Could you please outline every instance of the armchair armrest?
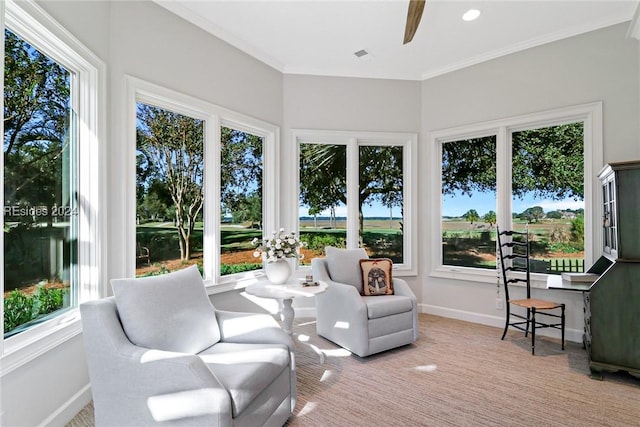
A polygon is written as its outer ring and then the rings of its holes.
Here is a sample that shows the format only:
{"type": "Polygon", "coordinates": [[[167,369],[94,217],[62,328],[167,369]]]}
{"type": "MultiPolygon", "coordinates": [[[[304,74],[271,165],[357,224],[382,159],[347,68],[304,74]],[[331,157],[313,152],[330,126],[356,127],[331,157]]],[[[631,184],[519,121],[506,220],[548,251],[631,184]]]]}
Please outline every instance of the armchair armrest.
{"type": "Polygon", "coordinates": [[[287,346],[291,352],[295,351],[295,347],[292,339],[280,326],[276,320],[270,315],[254,313],[246,313],[216,310],[216,316],[220,330],[221,336],[221,341],[225,342],[244,343],[266,343],[281,344],[287,346]]]}
{"type": "Polygon", "coordinates": [[[393,277],[393,286],[395,295],[400,295],[405,296],[411,298],[414,303],[417,304],[417,298],[405,280],[393,277]]]}
{"type": "Polygon", "coordinates": [[[418,321],[417,298],[405,280],[397,278],[393,278],[394,294],[403,296],[411,298],[412,303],[413,319],[414,331],[413,335],[414,341],[418,339],[419,332],[418,321]]]}
{"type": "Polygon", "coordinates": [[[316,296],[317,332],[321,335],[358,354],[363,354],[368,347],[368,335],[361,332],[368,330],[368,318],[367,307],[357,289],[353,286],[331,280],[327,272],[324,259],[312,259],[313,279],[327,283],[328,287],[326,291],[316,296]]]}
{"type": "Polygon", "coordinates": [[[323,259],[312,259],[312,273],[315,280],[325,282],[328,286],[326,291],[317,295],[316,300],[317,311],[322,310],[323,314],[327,314],[324,309],[330,310],[330,312],[353,318],[362,317],[366,318],[366,305],[363,301],[357,289],[353,286],[346,284],[333,281],[329,275],[326,266],[326,261],[323,259]]]}

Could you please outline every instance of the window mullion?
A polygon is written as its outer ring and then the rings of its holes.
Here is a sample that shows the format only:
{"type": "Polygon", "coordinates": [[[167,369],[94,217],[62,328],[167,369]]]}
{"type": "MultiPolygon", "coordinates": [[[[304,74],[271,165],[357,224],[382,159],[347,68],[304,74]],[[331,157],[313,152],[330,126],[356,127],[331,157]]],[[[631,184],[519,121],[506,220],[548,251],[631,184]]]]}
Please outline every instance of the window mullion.
{"type": "Polygon", "coordinates": [[[512,229],[512,224],[511,208],[512,178],[511,163],[512,159],[511,144],[511,133],[504,126],[497,129],[496,138],[496,194],[497,223],[500,228],[505,229],[512,229]]]}
{"type": "Polygon", "coordinates": [[[359,247],[359,186],[359,147],[357,138],[351,138],[347,145],[347,187],[346,191],[347,205],[347,248],[355,248],[359,247]]]}
{"type": "Polygon", "coordinates": [[[220,166],[221,162],[220,157],[221,141],[220,122],[220,118],[214,115],[209,117],[205,122],[204,161],[204,175],[203,190],[204,194],[209,196],[204,198],[203,215],[204,232],[203,237],[203,252],[208,255],[203,256],[203,271],[205,279],[210,279],[218,277],[219,273],[218,269],[220,264],[220,255],[219,246],[216,242],[220,242],[220,223],[218,219],[221,217],[219,199],[220,201],[220,166]]]}

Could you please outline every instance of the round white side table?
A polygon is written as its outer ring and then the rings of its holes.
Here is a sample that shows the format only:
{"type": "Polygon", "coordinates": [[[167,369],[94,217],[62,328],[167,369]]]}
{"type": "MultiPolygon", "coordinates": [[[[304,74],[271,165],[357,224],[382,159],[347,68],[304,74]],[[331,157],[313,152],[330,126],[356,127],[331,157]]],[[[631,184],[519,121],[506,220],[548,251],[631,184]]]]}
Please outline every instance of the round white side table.
{"type": "Polygon", "coordinates": [[[245,290],[248,294],[263,298],[275,299],[281,302],[281,314],[283,330],[290,335],[292,334],[292,326],[295,313],[292,304],[293,298],[306,297],[313,297],[318,294],[324,292],[329,286],[323,282],[319,282],[317,286],[305,286],[301,283],[287,283],[280,285],[275,285],[268,282],[260,282],[246,287],[245,290]]]}

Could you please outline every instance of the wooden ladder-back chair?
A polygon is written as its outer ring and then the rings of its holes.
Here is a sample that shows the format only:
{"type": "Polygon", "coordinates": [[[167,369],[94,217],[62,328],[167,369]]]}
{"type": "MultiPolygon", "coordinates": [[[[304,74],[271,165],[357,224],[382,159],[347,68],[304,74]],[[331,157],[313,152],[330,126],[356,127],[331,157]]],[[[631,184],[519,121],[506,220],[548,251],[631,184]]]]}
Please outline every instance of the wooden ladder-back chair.
{"type": "Polygon", "coordinates": [[[535,341],[536,329],[545,328],[561,329],[561,340],[562,350],[564,350],[565,328],[565,304],[531,298],[530,275],[530,251],[528,226],[524,232],[512,231],[501,231],[497,228],[499,253],[502,272],[506,303],[506,314],[504,331],[501,339],[504,341],[509,325],[524,332],[527,337],[531,326],[531,354],[535,355],[535,341]],[[514,283],[524,283],[526,287],[526,299],[510,299],[509,292],[509,285],[514,283]],[[511,312],[511,305],[526,309],[526,315],[511,312]],[[537,319],[538,314],[550,319],[544,322],[537,319]],[[510,277],[509,273],[517,272],[516,277],[510,277]],[[549,311],[560,309],[560,314],[549,311]]]}

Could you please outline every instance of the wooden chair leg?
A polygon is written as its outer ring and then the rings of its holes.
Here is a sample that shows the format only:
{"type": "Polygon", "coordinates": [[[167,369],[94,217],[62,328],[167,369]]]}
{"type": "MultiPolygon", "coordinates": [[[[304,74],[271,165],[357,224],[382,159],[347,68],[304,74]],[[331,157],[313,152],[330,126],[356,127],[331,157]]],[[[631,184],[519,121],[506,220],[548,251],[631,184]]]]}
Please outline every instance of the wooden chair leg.
{"type": "Polygon", "coordinates": [[[561,335],[562,339],[561,343],[563,351],[565,347],[565,304],[561,304],[561,335]]]}
{"type": "MultiPolygon", "coordinates": [[[[532,355],[536,354],[535,353],[535,338],[536,320],[535,318],[536,314],[536,310],[534,306],[532,309],[531,307],[531,320],[532,326],[531,341],[531,345],[532,355]]],[[[529,322],[527,320],[527,326],[529,322]]]]}
{"type": "Polygon", "coordinates": [[[504,330],[502,335],[501,340],[504,340],[505,337],[508,329],[510,317],[510,305],[507,301],[506,308],[506,314],[505,325],[504,330]]]}

